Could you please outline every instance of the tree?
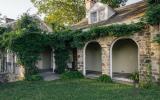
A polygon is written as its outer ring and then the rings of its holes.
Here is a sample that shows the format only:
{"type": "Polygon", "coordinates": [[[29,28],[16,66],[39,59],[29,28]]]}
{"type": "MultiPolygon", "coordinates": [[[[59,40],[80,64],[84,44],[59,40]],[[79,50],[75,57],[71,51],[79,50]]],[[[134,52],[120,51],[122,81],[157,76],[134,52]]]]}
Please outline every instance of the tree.
{"type": "Polygon", "coordinates": [[[31,0],[38,9],[40,13],[44,13],[46,15],[45,20],[48,24],[57,22],[61,24],[71,24],[76,23],[82,19],[83,17],[84,19],[85,13],[85,9],[84,0],[31,0]]]}
{"type": "Polygon", "coordinates": [[[107,4],[113,8],[118,8],[116,7],[124,6],[128,0],[101,0],[101,2],[107,4]]]}
{"type": "MultiPolygon", "coordinates": [[[[68,24],[67,25],[73,24],[78,22],[83,18],[84,18],[86,13],[85,10],[85,0],[31,0],[34,5],[38,8],[39,13],[42,13],[46,15],[45,17],[45,21],[50,24],[52,24],[54,23],[55,26],[55,23],[59,23],[57,24],[61,26],[68,24]]],[[[122,5],[123,6],[128,1],[126,0],[100,0],[100,1],[109,5],[112,7],[118,7],[122,5]]]]}

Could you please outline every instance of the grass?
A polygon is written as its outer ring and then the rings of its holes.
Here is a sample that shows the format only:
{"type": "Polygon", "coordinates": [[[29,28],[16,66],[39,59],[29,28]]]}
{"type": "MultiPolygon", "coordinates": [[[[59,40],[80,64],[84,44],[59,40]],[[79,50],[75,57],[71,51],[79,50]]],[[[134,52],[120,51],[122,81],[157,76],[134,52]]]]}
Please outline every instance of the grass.
{"type": "Polygon", "coordinates": [[[66,81],[60,80],[48,82],[41,81],[35,82],[25,82],[25,81],[13,83],[4,84],[0,84],[0,100],[158,100],[160,95],[160,87],[157,87],[146,90],[144,89],[139,89],[137,90],[130,86],[118,84],[110,84],[100,83],[94,80],[90,80],[84,79],[82,80],[68,80],[66,81]]]}

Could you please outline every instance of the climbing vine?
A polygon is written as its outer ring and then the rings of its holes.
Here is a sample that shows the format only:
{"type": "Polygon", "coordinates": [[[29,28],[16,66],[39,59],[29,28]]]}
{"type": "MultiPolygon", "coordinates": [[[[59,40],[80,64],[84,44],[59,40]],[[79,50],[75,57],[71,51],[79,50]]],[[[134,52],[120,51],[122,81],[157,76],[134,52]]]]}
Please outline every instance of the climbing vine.
{"type": "Polygon", "coordinates": [[[106,36],[116,36],[116,37],[132,35],[132,34],[143,30],[145,25],[145,24],[141,22],[137,23],[125,24],[116,24],[108,26],[96,27],[89,28],[87,31],[79,30],[67,30],[60,32],[47,34],[42,30],[40,28],[38,20],[26,14],[21,17],[16,24],[16,27],[10,32],[8,32],[2,35],[2,39],[0,43],[1,46],[3,46],[12,51],[17,55],[20,61],[20,65],[21,64],[24,66],[25,70],[25,76],[28,77],[37,73],[38,71],[36,64],[39,59],[39,55],[45,48],[49,46],[54,48],[55,57],[56,61],[55,62],[57,67],[55,71],[58,73],[63,73],[67,67],[67,61],[69,57],[69,50],[71,50],[74,48],[80,48],[84,46],[85,42],[106,36]]]}

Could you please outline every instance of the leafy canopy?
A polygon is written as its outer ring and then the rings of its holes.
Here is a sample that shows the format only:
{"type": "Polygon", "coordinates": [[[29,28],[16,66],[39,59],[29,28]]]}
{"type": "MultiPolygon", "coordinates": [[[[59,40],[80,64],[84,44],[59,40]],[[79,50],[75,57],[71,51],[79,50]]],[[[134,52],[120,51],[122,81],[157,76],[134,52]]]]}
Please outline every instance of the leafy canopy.
{"type": "Polygon", "coordinates": [[[148,4],[148,6],[145,16],[146,22],[151,25],[159,25],[160,23],[160,0],[147,0],[148,4]]]}
{"type": "Polygon", "coordinates": [[[71,24],[76,23],[82,19],[83,17],[84,19],[85,13],[84,0],[31,0],[38,9],[40,13],[44,13],[46,15],[45,20],[47,22],[50,24],[51,23],[57,22],[63,24],[71,24]]]}
{"type": "Polygon", "coordinates": [[[107,4],[112,7],[115,8],[122,6],[124,6],[128,0],[101,0],[101,2],[107,4]]]}
{"type": "MultiPolygon", "coordinates": [[[[42,13],[46,15],[45,17],[45,21],[50,24],[55,23],[56,23],[61,26],[65,24],[73,24],[78,22],[83,18],[84,18],[86,13],[85,10],[85,0],[31,0],[34,5],[38,8],[39,13],[42,13]]],[[[102,2],[109,5],[114,8],[117,7],[121,6],[122,5],[126,5],[124,4],[128,1],[126,0],[99,0],[102,2]]]]}

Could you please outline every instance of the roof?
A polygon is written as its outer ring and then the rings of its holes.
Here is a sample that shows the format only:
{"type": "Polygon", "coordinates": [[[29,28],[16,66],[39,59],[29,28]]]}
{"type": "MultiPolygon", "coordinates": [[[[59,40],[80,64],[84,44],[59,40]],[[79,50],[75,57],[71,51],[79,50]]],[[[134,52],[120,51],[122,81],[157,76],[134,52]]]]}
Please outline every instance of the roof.
{"type": "Polygon", "coordinates": [[[101,26],[110,24],[119,23],[125,23],[131,21],[129,22],[133,21],[137,21],[138,20],[144,15],[147,8],[147,6],[145,2],[143,1],[142,1],[129,5],[114,9],[116,12],[116,14],[110,18],[111,19],[106,20],[93,24],[88,24],[88,19],[86,18],[83,19],[78,23],[72,26],[73,29],[81,29],[88,28],[94,26],[101,26]]]}

